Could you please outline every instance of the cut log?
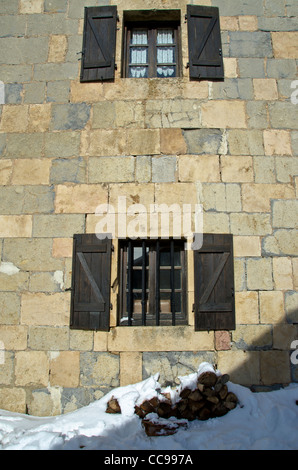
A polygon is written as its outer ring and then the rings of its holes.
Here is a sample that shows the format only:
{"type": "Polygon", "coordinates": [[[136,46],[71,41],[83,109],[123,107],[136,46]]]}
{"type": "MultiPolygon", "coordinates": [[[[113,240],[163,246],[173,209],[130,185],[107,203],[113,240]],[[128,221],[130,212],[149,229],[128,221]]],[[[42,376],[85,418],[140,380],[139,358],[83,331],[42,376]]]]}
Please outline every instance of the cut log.
{"type": "Polygon", "coordinates": [[[198,383],[202,384],[208,387],[212,387],[216,384],[217,380],[217,376],[214,372],[208,371],[207,372],[203,372],[198,378],[198,383]]]}
{"type": "Polygon", "coordinates": [[[148,419],[146,418],[142,420],[142,424],[144,428],[147,435],[150,436],[166,436],[175,434],[180,428],[187,428],[187,421],[171,420],[167,420],[169,421],[164,420],[148,419]]]}
{"type": "Polygon", "coordinates": [[[199,401],[203,399],[203,394],[202,396],[201,392],[197,389],[195,390],[188,395],[188,399],[194,401],[199,401]]]}
{"type": "Polygon", "coordinates": [[[121,409],[119,405],[118,401],[116,398],[112,397],[109,401],[107,405],[106,412],[107,413],[114,414],[121,413],[121,409]]]}

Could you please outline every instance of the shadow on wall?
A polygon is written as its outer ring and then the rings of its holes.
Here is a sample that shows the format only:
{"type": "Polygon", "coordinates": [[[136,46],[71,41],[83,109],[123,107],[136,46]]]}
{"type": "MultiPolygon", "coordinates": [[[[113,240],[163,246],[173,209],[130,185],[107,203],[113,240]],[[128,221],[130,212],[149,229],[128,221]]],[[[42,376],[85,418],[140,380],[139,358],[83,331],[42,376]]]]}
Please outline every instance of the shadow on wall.
{"type": "Polygon", "coordinates": [[[156,372],[160,373],[159,381],[162,387],[169,385],[174,386],[180,383],[179,376],[184,376],[196,371],[200,363],[205,361],[213,364],[222,373],[228,373],[232,382],[248,387],[253,391],[263,391],[277,389],[292,382],[298,382],[298,308],[292,308],[287,311],[284,322],[268,324],[238,324],[235,331],[229,332],[211,332],[207,334],[215,334],[215,351],[169,352],[143,352],[143,380],[156,372]]]}

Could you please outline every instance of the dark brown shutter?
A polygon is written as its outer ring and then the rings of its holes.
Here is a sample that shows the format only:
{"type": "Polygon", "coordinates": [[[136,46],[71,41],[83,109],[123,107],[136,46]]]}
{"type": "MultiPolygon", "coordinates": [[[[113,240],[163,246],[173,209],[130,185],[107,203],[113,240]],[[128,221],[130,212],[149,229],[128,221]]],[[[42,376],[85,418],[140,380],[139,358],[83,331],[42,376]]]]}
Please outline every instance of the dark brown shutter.
{"type": "Polygon", "coordinates": [[[211,7],[192,5],[187,5],[187,12],[188,34],[189,58],[189,62],[190,78],[197,79],[223,79],[224,75],[221,40],[219,17],[219,11],[217,7],[211,7]]]}
{"type": "Polygon", "coordinates": [[[203,234],[203,246],[198,250],[194,251],[194,271],[195,293],[195,302],[194,306],[195,316],[195,330],[230,330],[235,329],[234,279],[233,258],[233,240],[232,235],[226,234],[203,234]]]}
{"type": "Polygon", "coordinates": [[[112,246],[110,238],[100,239],[94,234],[84,234],[82,235],[74,235],[73,259],[72,282],[71,317],[71,327],[75,329],[100,330],[109,331],[110,304],[111,253],[112,246]]]}
{"type": "Polygon", "coordinates": [[[83,45],[81,71],[81,82],[114,80],[115,69],[116,28],[117,22],[117,6],[105,6],[101,7],[85,7],[83,45]]]}

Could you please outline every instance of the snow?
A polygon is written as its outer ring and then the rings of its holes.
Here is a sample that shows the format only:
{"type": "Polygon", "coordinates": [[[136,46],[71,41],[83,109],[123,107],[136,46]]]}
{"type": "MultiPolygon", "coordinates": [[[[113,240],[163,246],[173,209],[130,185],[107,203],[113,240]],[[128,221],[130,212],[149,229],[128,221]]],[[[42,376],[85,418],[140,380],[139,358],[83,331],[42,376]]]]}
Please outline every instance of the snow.
{"type": "MultiPolygon", "coordinates": [[[[298,384],[292,384],[277,391],[254,393],[247,388],[231,382],[227,383],[228,389],[236,394],[239,400],[237,407],[224,416],[203,421],[196,420],[187,423],[187,427],[179,429],[176,434],[169,436],[147,437],[140,420],[134,413],[134,406],[141,403],[146,398],[150,398],[166,390],[161,388],[158,382],[159,373],[141,382],[114,389],[98,401],[68,414],[51,417],[36,417],[0,410],[0,450],[102,450],[109,451],[148,450],[152,451],[165,450],[169,451],[218,450],[298,450],[298,407],[296,403],[298,399],[298,384]],[[105,412],[107,403],[112,396],[118,399],[122,414],[109,414],[105,412]]],[[[180,378],[181,387],[187,386],[194,387],[199,372],[213,369],[209,363],[202,363],[196,373],[180,378]]]]}

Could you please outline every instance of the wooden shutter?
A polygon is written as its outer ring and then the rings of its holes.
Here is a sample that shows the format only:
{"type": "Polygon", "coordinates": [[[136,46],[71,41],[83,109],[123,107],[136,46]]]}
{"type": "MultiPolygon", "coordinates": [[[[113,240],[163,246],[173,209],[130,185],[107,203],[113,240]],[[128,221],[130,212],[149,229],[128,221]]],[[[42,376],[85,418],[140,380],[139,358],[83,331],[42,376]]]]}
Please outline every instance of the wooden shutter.
{"type": "Polygon", "coordinates": [[[115,69],[116,28],[117,22],[117,6],[105,6],[101,7],[85,7],[83,45],[81,71],[81,82],[114,80],[115,69]]]}
{"type": "Polygon", "coordinates": [[[217,7],[209,7],[193,5],[187,5],[187,12],[188,34],[189,58],[189,62],[190,78],[197,79],[223,79],[224,75],[221,40],[219,17],[219,11],[217,7]]]}
{"type": "Polygon", "coordinates": [[[195,293],[195,302],[194,306],[195,316],[195,330],[230,330],[235,329],[234,279],[233,268],[233,242],[232,235],[227,234],[203,234],[203,246],[198,250],[194,251],[194,271],[195,293]]]}
{"type": "Polygon", "coordinates": [[[75,329],[100,330],[109,331],[110,304],[111,250],[112,245],[110,237],[101,240],[94,234],[84,234],[82,235],[74,235],[73,258],[72,285],[71,314],[71,327],[75,329]]]}

